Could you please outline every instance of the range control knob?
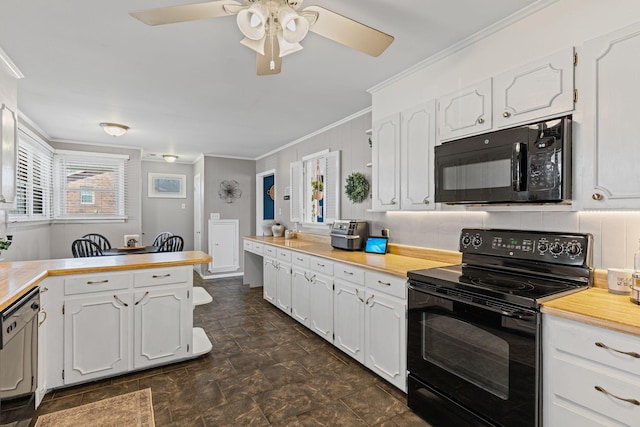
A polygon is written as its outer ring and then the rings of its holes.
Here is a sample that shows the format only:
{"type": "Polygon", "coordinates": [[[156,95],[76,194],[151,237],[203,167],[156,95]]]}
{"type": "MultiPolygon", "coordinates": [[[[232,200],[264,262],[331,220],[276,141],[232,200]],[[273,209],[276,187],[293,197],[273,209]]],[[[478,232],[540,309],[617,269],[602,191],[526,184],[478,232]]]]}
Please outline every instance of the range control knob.
{"type": "Polygon", "coordinates": [[[541,253],[543,253],[547,251],[548,250],[548,246],[547,242],[539,242],[538,245],[538,251],[541,253]]]}
{"type": "Polygon", "coordinates": [[[557,255],[561,254],[563,251],[563,247],[561,243],[559,242],[554,242],[550,244],[550,246],[549,250],[552,254],[557,255]]]}
{"type": "Polygon", "coordinates": [[[572,242],[567,245],[566,252],[571,256],[575,256],[580,255],[582,251],[581,244],[577,242],[572,242]]]}
{"type": "Polygon", "coordinates": [[[479,235],[475,235],[477,236],[474,236],[472,244],[473,244],[474,248],[477,248],[481,246],[482,244],[482,239],[479,235]]]}
{"type": "Polygon", "coordinates": [[[467,234],[466,234],[462,236],[461,241],[462,245],[465,247],[469,246],[469,245],[471,242],[471,237],[467,234]]]}

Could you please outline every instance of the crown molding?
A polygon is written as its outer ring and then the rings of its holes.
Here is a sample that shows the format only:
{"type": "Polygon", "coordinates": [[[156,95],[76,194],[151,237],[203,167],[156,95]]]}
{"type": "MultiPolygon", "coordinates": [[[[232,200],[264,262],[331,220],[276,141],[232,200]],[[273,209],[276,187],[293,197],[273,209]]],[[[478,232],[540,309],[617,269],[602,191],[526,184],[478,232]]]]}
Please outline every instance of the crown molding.
{"type": "Polygon", "coordinates": [[[4,65],[12,76],[16,79],[20,79],[25,78],[23,74],[18,68],[4,51],[0,47],[0,63],[4,65]]]}

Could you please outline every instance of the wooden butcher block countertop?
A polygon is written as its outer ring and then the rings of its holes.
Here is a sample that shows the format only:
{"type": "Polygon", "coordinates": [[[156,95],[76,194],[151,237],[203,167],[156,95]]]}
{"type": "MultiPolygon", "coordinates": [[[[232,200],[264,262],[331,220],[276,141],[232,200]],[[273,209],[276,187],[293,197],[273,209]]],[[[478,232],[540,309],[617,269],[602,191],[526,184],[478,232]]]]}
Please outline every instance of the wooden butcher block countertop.
{"type": "Polygon", "coordinates": [[[183,252],[176,252],[130,255],[81,258],[72,258],[34,261],[6,262],[0,263],[0,310],[4,309],[42,281],[45,277],[52,276],[147,268],[180,266],[207,263],[212,259],[208,254],[200,251],[185,251],[183,252]]]}

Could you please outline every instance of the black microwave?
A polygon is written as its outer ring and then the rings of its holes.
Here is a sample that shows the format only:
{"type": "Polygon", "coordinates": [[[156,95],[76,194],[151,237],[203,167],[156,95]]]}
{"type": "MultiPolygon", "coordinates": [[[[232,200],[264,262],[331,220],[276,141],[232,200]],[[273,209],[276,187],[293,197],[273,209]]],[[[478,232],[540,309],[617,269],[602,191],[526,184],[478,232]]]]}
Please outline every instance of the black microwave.
{"type": "Polygon", "coordinates": [[[572,119],[570,115],[559,118],[520,126],[448,142],[435,147],[435,202],[451,204],[486,204],[533,203],[568,203],[571,198],[571,151],[572,119]]]}

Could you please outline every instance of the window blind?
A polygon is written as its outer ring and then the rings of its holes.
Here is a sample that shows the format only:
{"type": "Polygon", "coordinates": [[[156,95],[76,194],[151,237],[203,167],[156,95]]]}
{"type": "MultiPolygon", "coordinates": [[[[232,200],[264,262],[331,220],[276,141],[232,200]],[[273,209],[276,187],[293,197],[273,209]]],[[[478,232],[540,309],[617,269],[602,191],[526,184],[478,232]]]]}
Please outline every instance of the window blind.
{"type": "Polygon", "coordinates": [[[66,151],[58,150],[54,156],[55,219],[76,220],[124,220],[127,216],[127,172],[128,156],[81,152],[66,151]]]}
{"type": "Polygon", "coordinates": [[[46,144],[20,131],[18,137],[18,159],[16,171],[16,207],[9,212],[9,222],[42,221],[49,221],[52,217],[52,196],[53,152],[46,144]]]}

